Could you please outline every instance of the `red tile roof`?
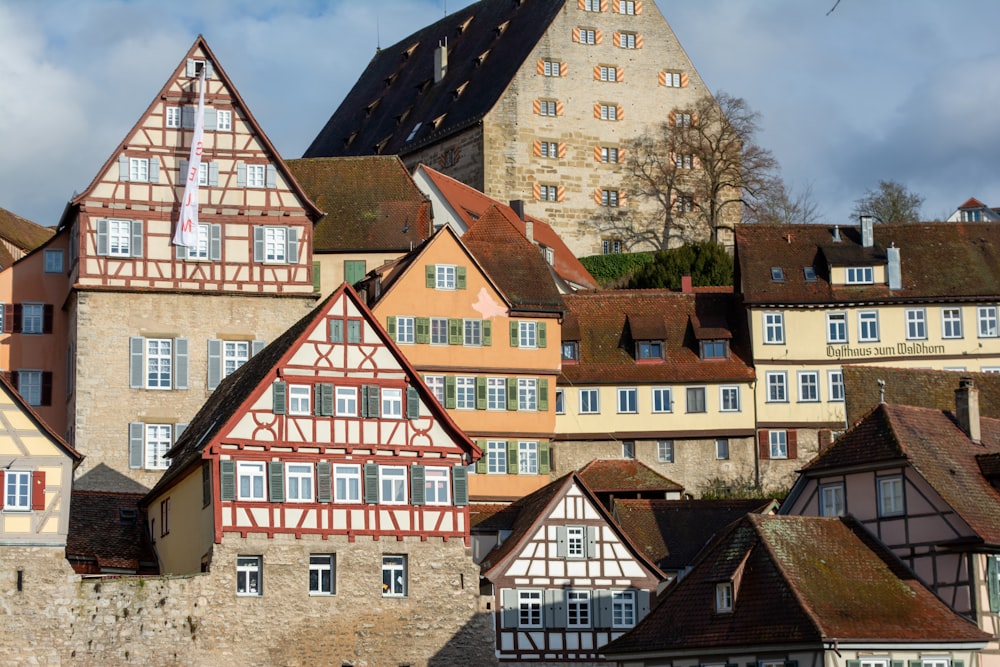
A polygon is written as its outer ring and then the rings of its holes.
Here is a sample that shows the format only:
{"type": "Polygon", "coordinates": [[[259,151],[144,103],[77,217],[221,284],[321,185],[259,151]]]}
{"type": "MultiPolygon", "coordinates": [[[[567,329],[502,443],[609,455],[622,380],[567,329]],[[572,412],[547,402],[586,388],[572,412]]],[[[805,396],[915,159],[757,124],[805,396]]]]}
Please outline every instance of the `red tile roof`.
{"type": "Polygon", "coordinates": [[[684,487],[660,474],[636,459],[596,459],[591,461],[578,471],[578,475],[594,493],[621,492],[625,491],[634,492],[682,492],[684,487]]]}
{"type": "Polygon", "coordinates": [[[288,160],[287,165],[308,195],[326,214],[314,227],[314,252],[407,251],[429,237],[431,232],[431,205],[425,194],[418,189],[398,156],[369,156],[345,158],[324,158],[288,160]]]}
{"type": "Polygon", "coordinates": [[[135,572],[156,573],[156,557],[147,536],[145,513],[138,505],[144,494],[103,491],[87,491],[74,489],[72,493],[66,551],[66,556],[78,571],[96,573],[106,569],[121,569],[135,572]],[[123,510],[132,516],[123,519],[123,510]]]}
{"type": "Polygon", "coordinates": [[[748,381],[754,379],[754,370],[750,362],[750,351],[738,297],[732,293],[684,293],[665,290],[609,290],[581,292],[563,297],[570,314],[577,319],[579,332],[579,363],[563,365],[561,382],[584,384],[716,381],[748,381]],[[626,320],[637,317],[645,322],[654,319],[661,321],[666,330],[665,347],[666,359],[664,363],[637,363],[626,320]],[[731,335],[729,359],[702,360],[690,320],[709,313],[724,320],[731,335]]]}
{"type": "Polygon", "coordinates": [[[54,235],[56,229],[49,227],[44,227],[0,207],[0,238],[7,242],[0,244],[0,268],[6,268],[23,255],[20,254],[14,255],[5,245],[10,244],[17,248],[25,254],[39,247],[54,235]]]}
{"type": "Polygon", "coordinates": [[[985,204],[984,204],[977,199],[973,197],[969,199],[959,207],[960,209],[975,208],[985,208],[985,204]]]}
{"type": "Polygon", "coordinates": [[[607,655],[616,657],[631,653],[675,655],[677,651],[771,646],[838,639],[841,643],[856,642],[935,643],[986,642],[990,636],[952,611],[917,579],[901,562],[851,517],[835,518],[747,515],[720,533],[686,576],[667,589],[656,608],[634,629],[604,648],[607,655]],[[734,580],[734,605],[731,613],[715,612],[716,583],[734,580]]]}

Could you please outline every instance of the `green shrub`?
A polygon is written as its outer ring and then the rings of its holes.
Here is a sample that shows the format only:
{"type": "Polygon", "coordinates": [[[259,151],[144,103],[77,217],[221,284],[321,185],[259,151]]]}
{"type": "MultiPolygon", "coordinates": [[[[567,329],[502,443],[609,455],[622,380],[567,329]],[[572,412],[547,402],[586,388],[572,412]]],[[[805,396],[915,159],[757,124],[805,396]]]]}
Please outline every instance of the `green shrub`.
{"type": "Polygon", "coordinates": [[[580,258],[581,263],[602,287],[613,287],[628,277],[639,268],[653,260],[653,254],[648,252],[640,252],[638,253],[625,253],[596,255],[580,258]]]}
{"type": "Polygon", "coordinates": [[[722,246],[709,241],[705,241],[656,252],[652,260],[640,267],[632,273],[627,283],[627,288],[667,288],[676,290],[681,288],[681,276],[690,275],[694,286],[727,286],[733,284],[733,259],[722,246]]]}

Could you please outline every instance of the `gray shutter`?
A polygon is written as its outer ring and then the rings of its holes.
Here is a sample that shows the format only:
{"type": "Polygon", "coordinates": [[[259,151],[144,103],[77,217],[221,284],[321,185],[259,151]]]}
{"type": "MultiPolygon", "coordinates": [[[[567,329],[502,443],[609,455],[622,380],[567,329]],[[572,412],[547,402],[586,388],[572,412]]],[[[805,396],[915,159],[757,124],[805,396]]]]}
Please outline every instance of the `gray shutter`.
{"type": "Polygon", "coordinates": [[[367,418],[370,416],[368,410],[368,395],[369,389],[368,385],[362,385],[360,388],[360,398],[359,413],[362,418],[367,418]]]}
{"type": "Polygon", "coordinates": [[[424,466],[414,464],[410,468],[411,503],[416,506],[425,505],[425,473],[424,466]]]}
{"type": "Polygon", "coordinates": [[[236,484],[235,475],[236,465],[235,461],[229,460],[220,460],[220,500],[225,501],[231,501],[236,499],[236,484]]]}
{"type": "Polygon", "coordinates": [[[298,264],[298,239],[299,229],[294,227],[289,227],[287,230],[287,248],[286,261],[290,264],[298,264]]]}
{"type": "Polygon", "coordinates": [[[847,667],[860,667],[860,660],[847,660],[846,663],[847,667]]]}
{"type": "Polygon", "coordinates": [[[145,339],[142,337],[130,337],[130,342],[129,346],[130,354],[130,388],[137,389],[144,388],[145,371],[144,362],[144,348],[145,339]]]}
{"type": "Polygon", "coordinates": [[[188,171],[189,161],[186,159],[180,159],[179,164],[179,180],[177,185],[186,184],[188,177],[188,171]]]}
{"type": "Polygon", "coordinates": [[[565,590],[560,588],[555,589],[546,589],[544,593],[545,603],[545,613],[544,626],[552,628],[565,628],[568,621],[568,617],[565,599],[565,590]]]}
{"type": "Polygon", "coordinates": [[[149,182],[154,184],[159,183],[160,177],[160,159],[157,157],[151,157],[149,160],[149,182]]]}
{"type": "Polygon", "coordinates": [[[187,77],[192,78],[196,76],[196,65],[194,59],[190,58],[186,60],[186,69],[185,73],[187,77]]]}
{"type": "Polygon", "coordinates": [[[211,224],[209,227],[209,259],[213,261],[221,261],[221,248],[222,226],[219,224],[211,224]]]}
{"type": "Polygon", "coordinates": [[[258,354],[266,346],[266,342],[263,340],[253,340],[251,346],[251,354],[254,355],[258,354]]]}
{"type": "Polygon", "coordinates": [[[214,78],[214,67],[212,61],[206,60],[204,65],[206,73],[206,79],[210,79],[214,78]]]}
{"type": "Polygon", "coordinates": [[[327,461],[321,461],[316,463],[317,469],[317,501],[323,503],[328,503],[332,502],[332,464],[327,461]]]}
{"type": "Polygon", "coordinates": [[[128,157],[123,154],[119,156],[119,181],[127,182],[130,180],[129,161],[128,157]]]}
{"type": "Polygon", "coordinates": [[[217,111],[213,108],[204,108],[204,131],[215,131],[217,128],[217,111]]]}
{"type": "Polygon", "coordinates": [[[344,339],[343,324],[343,320],[335,319],[331,319],[329,322],[329,336],[330,342],[337,343],[342,343],[344,339]]]}
{"type": "Polygon", "coordinates": [[[612,600],[610,592],[606,590],[594,591],[595,603],[594,608],[596,613],[594,627],[601,628],[608,628],[612,626],[612,621],[613,617],[612,610],[612,600]]]}
{"type": "Polygon", "coordinates": [[[193,128],[195,124],[196,114],[196,107],[190,106],[185,106],[181,108],[182,124],[181,122],[182,128],[189,129],[193,128]]]}
{"type": "Polygon", "coordinates": [[[141,423],[133,422],[128,426],[129,440],[129,467],[133,469],[139,469],[143,468],[144,456],[144,440],[145,424],[141,423]]]}
{"type": "Polygon", "coordinates": [[[364,501],[368,504],[378,504],[378,464],[365,464],[364,469],[364,501]]]}
{"type": "Polygon", "coordinates": [[[245,163],[240,160],[237,164],[237,187],[245,188],[247,185],[247,167],[245,163]]]}
{"type": "Polygon", "coordinates": [[[265,257],[264,244],[264,228],[261,226],[255,226],[253,230],[253,258],[255,262],[263,262],[265,257]]]}
{"type": "Polygon", "coordinates": [[[1000,611],[1000,557],[987,555],[986,572],[987,576],[989,608],[991,612],[995,612],[1000,611]]]}
{"type": "Polygon", "coordinates": [[[368,395],[367,399],[368,403],[368,416],[374,418],[380,417],[380,389],[378,385],[368,385],[368,395]]]}
{"type": "Polygon", "coordinates": [[[105,256],[109,254],[109,246],[108,219],[98,219],[96,223],[97,230],[96,249],[98,256],[105,256]]]}
{"type": "Polygon", "coordinates": [[[556,526],[556,556],[559,558],[566,558],[568,553],[567,536],[567,527],[563,526],[556,526]]]}
{"type": "Polygon", "coordinates": [[[175,258],[179,260],[186,260],[188,257],[188,247],[186,246],[176,245],[178,246],[174,246],[175,250],[175,258]]]}
{"type": "Polygon", "coordinates": [[[282,502],[285,500],[284,491],[284,464],[280,461],[268,461],[269,481],[269,500],[272,502],[282,502]]]}
{"type": "Polygon", "coordinates": [[[208,339],[208,346],[207,386],[210,391],[215,389],[222,380],[223,367],[222,358],[222,341],[218,339],[208,339]]]}
{"type": "Polygon", "coordinates": [[[189,367],[189,362],[188,339],[184,338],[175,338],[173,342],[173,389],[188,389],[189,367]]]}
{"type": "Polygon", "coordinates": [[[458,507],[468,506],[468,487],[467,470],[464,466],[460,465],[452,468],[453,484],[453,504],[458,507]]]}
{"type": "MultiPolygon", "coordinates": [[[[637,591],[637,608],[636,621],[638,621],[645,617],[649,613],[650,605],[650,592],[647,590],[640,590],[637,591]]],[[[797,665],[790,665],[786,661],[786,667],[797,667],[797,665]]],[[[793,663],[797,661],[789,661],[793,663]]]]}
{"type": "Polygon", "coordinates": [[[275,165],[271,164],[267,164],[265,172],[266,172],[266,179],[265,183],[266,187],[272,189],[277,187],[277,171],[275,165]]]}
{"type": "Polygon", "coordinates": [[[219,182],[219,167],[218,163],[213,161],[208,163],[208,186],[218,186],[219,182]]]}
{"type": "Polygon", "coordinates": [[[408,386],[406,392],[406,415],[407,419],[415,419],[419,418],[419,409],[420,407],[419,394],[416,388],[412,386],[408,386]]]}
{"type": "Polygon", "coordinates": [[[587,558],[594,559],[599,558],[599,555],[597,541],[598,534],[600,530],[600,526],[589,526],[585,528],[586,536],[586,552],[587,558]]]}
{"type": "Polygon", "coordinates": [[[321,383],[316,386],[319,393],[317,401],[320,405],[320,410],[319,414],[322,416],[333,416],[334,412],[334,385],[326,383],[321,383]]]}
{"type": "Polygon", "coordinates": [[[285,382],[277,381],[272,384],[272,395],[273,403],[272,410],[275,415],[282,415],[286,414],[287,398],[287,386],[285,382]]]}
{"type": "Polygon", "coordinates": [[[904,667],[905,663],[904,661],[900,660],[891,660],[890,663],[890,667],[904,667]]]}
{"type": "Polygon", "coordinates": [[[501,589],[501,628],[516,628],[518,624],[518,602],[517,591],[514,589],[501,589]]]}
{"type": "Polygon", "coordinates": [[[176,443],[180,438],[183,433],[186,429],[188,425],[187,423],[178,423],[174,425],[173,434],[173,442],[176,443]]]}
{"type": "Polygon", "coordinates": [[[131,220],[131,238],[130,255],[133,257],[143,257],[143,222],[140,220],[131,220]]]}

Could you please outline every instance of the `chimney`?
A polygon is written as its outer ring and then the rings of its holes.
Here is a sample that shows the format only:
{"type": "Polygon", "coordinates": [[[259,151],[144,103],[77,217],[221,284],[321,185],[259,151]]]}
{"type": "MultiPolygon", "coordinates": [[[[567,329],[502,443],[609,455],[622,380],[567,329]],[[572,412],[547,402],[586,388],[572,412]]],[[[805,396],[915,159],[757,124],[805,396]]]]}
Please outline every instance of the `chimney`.
{"type": "Polygon", "coordinates": [[[874,220],[873,216],[864,215],[860,216],[862,243],[863,247],[868,248],[873,246],[873,228],[874,220]]]}
{"type": "Polygon", "coordinates": [[[981,443],[979,399],[979,391],[974,386],[973,379],[964,376],[960,381],[959,388],[955,390],[956,417],[960,426],[974,443],[981,443]]]}
{"type": "Polygon", "coordinates": [[[448,63],[447,62],[448,55],[447,48],[447,38],[443,42],[439,42],[439,44],[435,51],[434,74],[434,84],[438,83],[446,76],[448,63]]]}
{"type": "Polygon", "coordinates": [[[841,237],[838,225],[835,225],[833,231],[833,243],[841,243],[841,237]]]}
{"type": "Polygon", "coordinates": [[[533,236],[533,222],[526,218],[524,211],[524,201],[519,199],[520,200],[510,200],[509,205],[515,213],[525,224],[525,235],[529,242],[535,243],[533,236]]]}
{"type": "Polygon", "coordinates": [[[682,275],[681,280],[681,291],[684,293],[689,293],[693,292],[692,279],[690,275],[682,275]]]}
{"type": "Polygon", "coordinates": [[[892,244],[887,250],[887,256],[888,264],[887,269],[889,290],[897,290],[901,289],[901,277],[900,254],[900,250],[892,244]]]}

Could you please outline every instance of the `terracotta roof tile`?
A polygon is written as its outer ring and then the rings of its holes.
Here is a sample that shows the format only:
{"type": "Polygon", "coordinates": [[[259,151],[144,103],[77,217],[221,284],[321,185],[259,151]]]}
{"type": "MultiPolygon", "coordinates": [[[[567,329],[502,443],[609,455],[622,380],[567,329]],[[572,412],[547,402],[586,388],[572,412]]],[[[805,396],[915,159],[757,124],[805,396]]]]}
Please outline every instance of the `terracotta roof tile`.
{"type": "Polygon", "coordinates": [[[42,245],[54,235],[56,229],[49,227],[44,227],[0,207],[0,238],[19,249],[21,254],[13,255],[5,244],[0,244],[0,267],[6,268],[19,258],[42,245]]]}
{"type": "Polygon", "coordinates": [[[667,478],[636,459],[596,459],[591,461],[578,471],[579,476],[591,490],[597,493],[632,491],[656,492],[683,491],[683,486],[667,478]]]}
{"type": "Polygon", "coordinates": [[[91,573],[95,565],[99,568],[123,569],[148,573],[157,571],[155,555],[147,537],[145,512],[138,506],[143,494],[102,491],[86,491],[74,489],[71,500],[66,555],[77,566],[91,573]],[[126,519],[122,516],[126,513],[131,515],[126,519]]]}

